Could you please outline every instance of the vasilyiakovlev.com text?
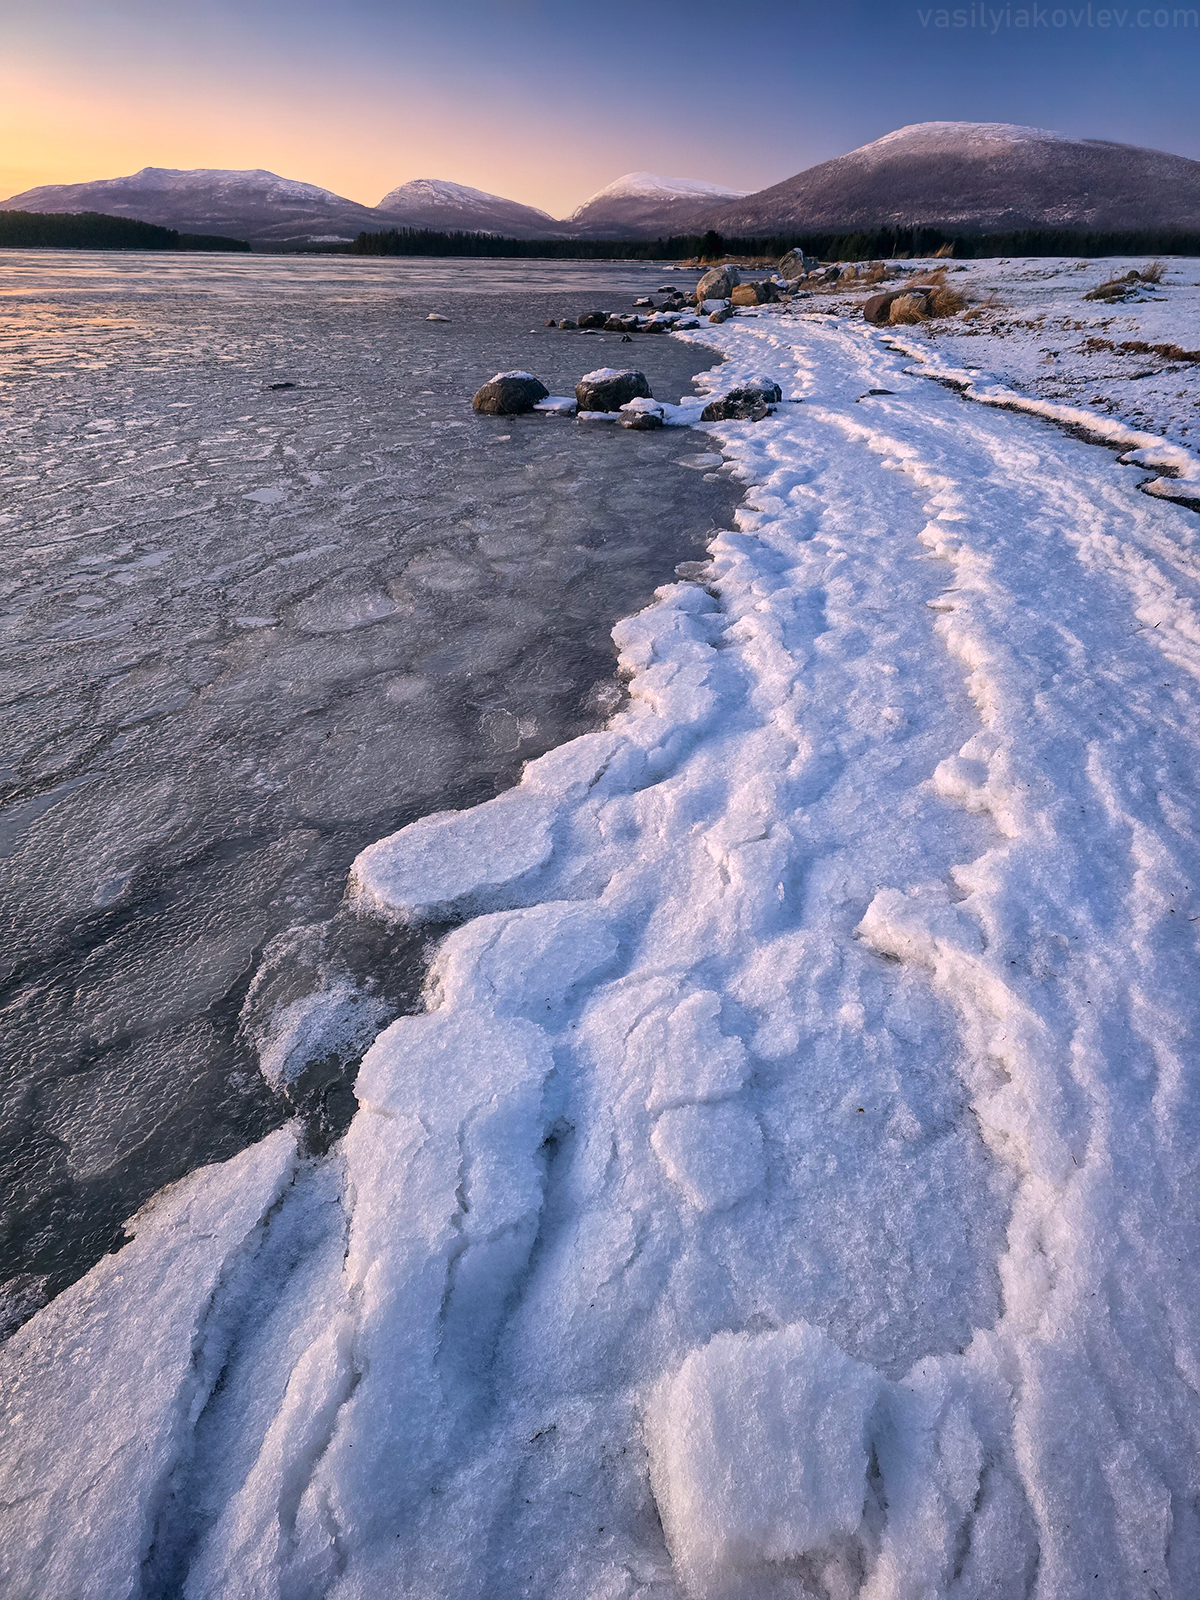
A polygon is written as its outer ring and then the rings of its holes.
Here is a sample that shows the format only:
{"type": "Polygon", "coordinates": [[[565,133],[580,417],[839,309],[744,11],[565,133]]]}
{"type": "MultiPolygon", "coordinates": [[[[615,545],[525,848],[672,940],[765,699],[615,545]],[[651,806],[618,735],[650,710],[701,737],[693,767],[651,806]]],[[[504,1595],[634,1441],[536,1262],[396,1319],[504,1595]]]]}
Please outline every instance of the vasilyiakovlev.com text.
{"type": "Polygon", "coordinates": [[[968,8],[916,10],[918,19],[924,28],[981,29],[995,34],[1002,29],[1130,28],[1147,29],[1188,28],[1200,30],[1200,9],[1132,8],[1123,9],[1095,8],[1091,4],[1079,9],[1047,9],[1036,6],[1028,8],[993,10],[983,5],[973,5],[968,8]]]}

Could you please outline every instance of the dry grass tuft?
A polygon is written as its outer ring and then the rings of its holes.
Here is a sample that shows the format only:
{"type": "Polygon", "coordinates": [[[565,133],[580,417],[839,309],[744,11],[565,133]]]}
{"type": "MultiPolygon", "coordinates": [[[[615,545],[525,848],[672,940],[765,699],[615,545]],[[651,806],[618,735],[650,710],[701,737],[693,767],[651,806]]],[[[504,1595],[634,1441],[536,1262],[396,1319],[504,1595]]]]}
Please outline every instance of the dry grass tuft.
{"type": "Polygon", "coordinates": [[[967,303],[965,296],[957,290],[945,285],[939,285],[934,291],[931,297],[931,315],[938,318],[953,316],[964,309],[967,303]]]}
{"type": "Polygon", "coordinates": [[[1165,272],[1164,264],[1157,260],[1141,269],[1140,277],[1143,282],[1156,284],[1162,282],[1165,272]]]}
{"type": "Polygon", "coordinates": [[[1107,280],[1086,293],[1083,298],[1088,301],[1099,301],[1107,303],[1115,303],[1123,300],[1135,292],[1135,284],[1125,277],[1107,280]]]}
{"type": "Polygon", "coordinates": [[[889,312],[889,324],[894,325],[906,325],[920,323],[928,320],[925,313],[925,297],[914,294],[901,294],[892,302],[889,312]]]}

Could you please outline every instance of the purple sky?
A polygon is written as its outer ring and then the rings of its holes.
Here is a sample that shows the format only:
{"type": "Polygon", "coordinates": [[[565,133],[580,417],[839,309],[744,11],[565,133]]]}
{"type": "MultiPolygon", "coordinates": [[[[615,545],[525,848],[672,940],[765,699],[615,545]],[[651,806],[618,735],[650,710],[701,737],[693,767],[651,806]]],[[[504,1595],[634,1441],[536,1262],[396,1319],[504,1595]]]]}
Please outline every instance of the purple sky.
{"type": "Polygon", "coordinates": [[[753,190],[912,122],[941,119],[1015,122],[1162,148],[1200,159],[1200,18],[1189,8],[993,7],[762,0],[747,6],[614,0],[573,7],[544,0],[444,0],[439,6],[380,0],[194,0],[40,0],[33,6],[6,0],[0,71],[0,192],[122,174],[144,166],[265,167],[373,204],[391,187],[413,177],[448,177],[564,214],[623,171],[642,169],[753,190]]]}

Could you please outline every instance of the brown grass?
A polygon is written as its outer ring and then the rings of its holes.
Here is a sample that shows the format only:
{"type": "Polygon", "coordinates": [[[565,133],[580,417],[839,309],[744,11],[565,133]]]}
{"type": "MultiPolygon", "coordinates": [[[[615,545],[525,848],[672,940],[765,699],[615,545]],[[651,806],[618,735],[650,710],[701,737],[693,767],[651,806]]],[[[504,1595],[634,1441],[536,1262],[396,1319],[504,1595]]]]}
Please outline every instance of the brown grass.
{"type": "Polygon", "coordinates": [[[1162,282],[1165,272],[1164,264],[1157,260],[1141,269],[1140,276],[1142,281],[1156,284],[1162,282]]]}
{"type": "Polygon", "coordinates": [[[920,288],[933,291],[927,296],[910,293],[901,294],[892,304],[889,314],[891,324],[910,324],[953,316],[964,310],[968,302],[965,295],[945,282],[946,268],[936,268],[915,276],[910,283],[914,290],[920,288]]]}
{"type": "Polygon", "coordinates": [[[1121,301],[1134,292],[1133,285],[1124,277],[1107,280],[1086,293],[1083,298],[1088,301],[1099,301],[1110,303],[1121,301]]]}
{"type": "Polygon", "coordinates": [[[937,318],[953,316],[964,309],[967,303],[965,296],[957,290],[945,285],[936,287],[931,298],[931,311],[933,316],[937,318]]]}
{"type": "Polygon", "coordinates": [[[1107,352],[1141,355],[1156,355],[1172,363],[1200,364],[1200,350],[1189,350],[1172,343],[1150,343],[1138,340],[1129,340],[1116,343],[1104,338],[1090,336],[1082,342],[1080,348],[1083,353],[1092,354],[1107,352]]]}
{"type": "Polygon", "coordinates": [[[924,297],[913,294],[902,294],[892,302],[889,312],[889,324],[894,325],[909,325],[926,321],[924,297]]]}

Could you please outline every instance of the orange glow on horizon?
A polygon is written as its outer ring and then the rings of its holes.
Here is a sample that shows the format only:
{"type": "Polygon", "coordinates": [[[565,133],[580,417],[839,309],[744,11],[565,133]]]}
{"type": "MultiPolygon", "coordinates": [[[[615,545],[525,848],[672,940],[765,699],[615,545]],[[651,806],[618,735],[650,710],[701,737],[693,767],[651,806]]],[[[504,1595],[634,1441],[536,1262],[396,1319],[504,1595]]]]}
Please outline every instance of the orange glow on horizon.
{"type": "MultiPolygon", "coordinates": [[[[623,153],[619,137],[603,152],[575,126],[544,126],[534,140],[494,140],[432,93],[384,111],[336,85],[317,93],[304,84],[287,93],[274,83],[254,95],[235,82],[218,89],[140,84],[136,91],[115,82],[65,82],[60,72],[14,69],[11,63],[0,69],[0,199],[46,184],[78,183],[130,174],[143,167],[263,169],[321,186],[370,207],[393,187],[417,177],[449,179],[537,207],[560,219],[623,172],[646,167],[641,139],[633,132],[623,153]]],[[[657,170],[752,188],[772,179],[729,177],[691,171],[687,159],[658,163],[657,170]]]]}

